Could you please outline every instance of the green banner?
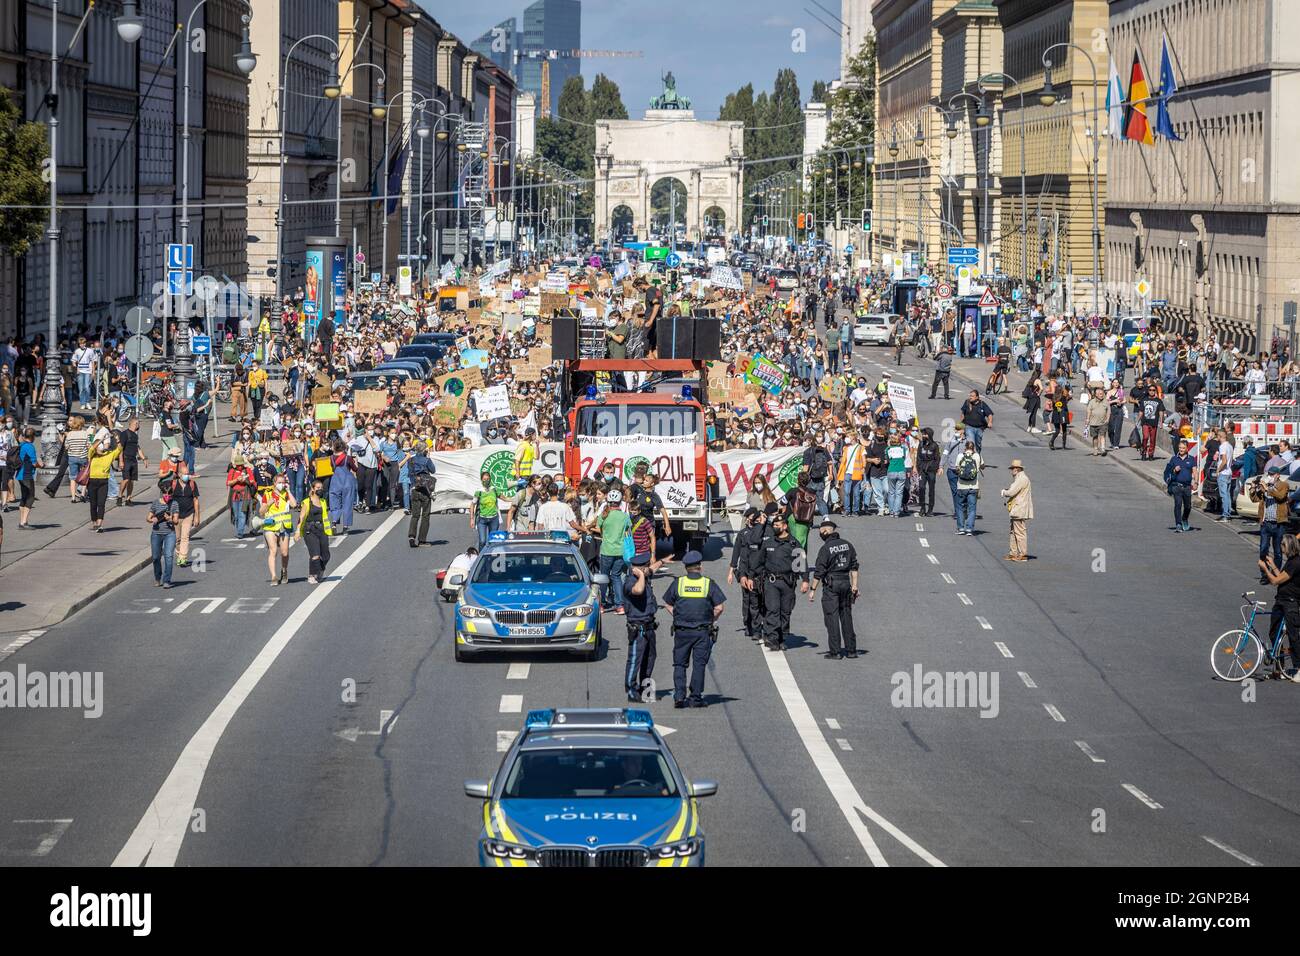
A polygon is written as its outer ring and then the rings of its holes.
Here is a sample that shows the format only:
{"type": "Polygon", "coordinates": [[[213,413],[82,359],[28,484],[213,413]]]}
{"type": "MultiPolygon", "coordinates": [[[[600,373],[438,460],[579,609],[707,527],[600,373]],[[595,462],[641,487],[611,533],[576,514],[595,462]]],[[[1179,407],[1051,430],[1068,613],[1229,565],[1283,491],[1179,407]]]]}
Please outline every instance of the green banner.
{"type": "Polygon", "coordinates": [[[644,261],[660,261],[665,259],[671,250],[669,247],[660,247],[648,246],[643,251],[644,261]]]}

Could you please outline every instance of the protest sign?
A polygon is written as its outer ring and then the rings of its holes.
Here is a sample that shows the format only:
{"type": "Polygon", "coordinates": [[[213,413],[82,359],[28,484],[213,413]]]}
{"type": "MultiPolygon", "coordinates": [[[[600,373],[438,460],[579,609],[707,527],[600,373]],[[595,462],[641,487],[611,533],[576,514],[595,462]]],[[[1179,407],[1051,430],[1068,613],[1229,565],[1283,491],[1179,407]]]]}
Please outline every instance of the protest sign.
{"type": "Polygon", "coordinates": [[[847,397],[847,387],[843,379],[837,376],[826,376],[819,382],[819,393],[824,400],[834,403],[843,402],[847,397]]]}
{"type": "Polygon", "coordinates": [[[360,390],[355,392],[353,398],[354,409],[359,414],[365,414],[380,413],[386,410],[388,403],[388,393],[383,390],[375,389],[371,390],[360,390]]]}
{"type": "Polygon", "coordinates": [[[314,405],[314,420],[318,422],[326,422],[335,421],[340,418],[340,408],[338,403],[318,403],[314,405]]]}
{"type": "Polygon", "coordinates": [[[422,398],[422,385],[419,381],[409,380],[403,383],[402,392],[402,397],[404,402],[413,403],[419,403],[422,398]]]}
{"type": "Polygon", "coordinates": [[[563,294],[543,291],[540,295],[539,316],[553,316],[557,310],[569,308],[570,298],[567,291],[563,294]]]}
{"type": "Polygon", "coordinates": [[[504,384],[478,390],[475,396],[478,421],[483,422],[511,415],[508,388],[504,384]]]}
{"type": "Polygon", "coordinates": [[[917,417],[917,410],[914,386],[897,383],[891,381],[888,386],[888,393],[891,403],[898,413],[898,417],[904,421],[910,421],[917,417]]]}
{"type": "Polygon", "coordinates": [[[310,396],[312,404],[325,403],[331,401],[332,397],[332,390],[327,386],[319,386],[312,389],[310,396]]]}
{"type": "Polygon", "coordinates": [[[713,286],[738,291],[743,290],[744,286],[740,269],[726,266],[715,266],[710,270],[709,281],[713,286]]]}

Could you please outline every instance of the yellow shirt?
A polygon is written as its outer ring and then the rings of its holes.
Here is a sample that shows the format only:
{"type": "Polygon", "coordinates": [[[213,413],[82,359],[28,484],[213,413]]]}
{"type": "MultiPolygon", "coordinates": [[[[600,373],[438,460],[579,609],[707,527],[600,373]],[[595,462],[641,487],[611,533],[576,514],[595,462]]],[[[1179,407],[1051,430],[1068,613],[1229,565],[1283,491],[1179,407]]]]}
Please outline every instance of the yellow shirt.
{"type": "Polygon", "coordinates": [[[250,371],[248,378],[248,387],[251,389],[265,388],[268,378],[267,372],[263,369],[257,369],[250,371]]]}
{"type": "Polygon", "coordinates": [[[89,466],[90,472],[89,478],[107,479],[112,462],[117,459],[121,453],[121,445],[104,454],[91,454],[89,466]]]}

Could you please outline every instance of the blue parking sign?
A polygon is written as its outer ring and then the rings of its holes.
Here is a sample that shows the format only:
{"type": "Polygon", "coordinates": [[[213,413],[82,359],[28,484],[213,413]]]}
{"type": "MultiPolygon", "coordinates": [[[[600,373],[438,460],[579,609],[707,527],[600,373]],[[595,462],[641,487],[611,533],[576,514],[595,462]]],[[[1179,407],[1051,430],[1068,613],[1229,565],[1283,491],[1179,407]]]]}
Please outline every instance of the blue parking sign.
{"type": "Polygon", "coordinates": [[[211,343],[211,338],[207,335],[200,335],[196,334],[191,336],[190,348],[193,355],[210,355],[212,350],[211,343]]]}

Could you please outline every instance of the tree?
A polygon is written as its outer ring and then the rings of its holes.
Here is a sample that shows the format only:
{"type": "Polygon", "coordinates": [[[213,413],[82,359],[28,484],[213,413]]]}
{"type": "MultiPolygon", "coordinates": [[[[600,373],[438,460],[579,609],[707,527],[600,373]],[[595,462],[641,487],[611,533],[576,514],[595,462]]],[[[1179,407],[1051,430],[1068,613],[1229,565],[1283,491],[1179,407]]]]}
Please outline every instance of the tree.
{"type": "MultiPolygon", "coordinates": [[[[16,206],[40,206],[48,202],[49,190],[41,175],[42,166],[48,155],[45,130],[41,123],[21,121],[19,111],[8,89],[0,87],[0,208],[16,206]]],[[[39,208],[19,209],[8,208],[0,218],[0,249],[14,256],[23,256],[40,237],[46,212],[39,208]]]]}
{"type": "Polygon", "coordinates": [[[824,178],[814,178],[812,195],[820,218],[833,220],[837,208],[846,219],[859,220],[863,207],[869,207],[872,199],[871,171],[865,160],[865,148],[874,138],[876,105],[875,92],[876,50],[874,37],[868,37],[849,61],[845,82],[830,96],[827,144],[811,162],[812,167],[830,170],[830,175],[824,178]],[[838,167],[848,163],[850,172],[837,174],[838,167]],[[853,163],[861,163],[861,169],[853,168],[853,163]]]}
{"type": "MultiPolygon", "coordinates": [[[[777,73],[771,94],[763,90],[755,97],[752,84],[747,84],[725,98],[719,114],[720,119],[744,122],[745,188],[751,191],[756,183],[774,174],[797,168],[803,146],[803,123],[802,106],[797,79],[793,70],[783,69],[777,73]]],[[[741,229],[747,230],[755,215],[762,215],[761,209],[750,200],[745,203],[741,229]]]]}
{"type": "MultiPolygon", "coordinates": [[[[568,78],[561,92],[555,117],[540,120],[537,125],[536,139],[538,152],[547,159],[563,167],[585,183],[575,208],[578,220],[591,220],[594,196],[589,184],[594,175],[595,122],[599,120],[629,118],[618,85],[603,74],[597,74],[589,91],[585,89],[581,75],[568,78]]],[[[598,230],[589,230],[594,237],[598,230]]]]}

